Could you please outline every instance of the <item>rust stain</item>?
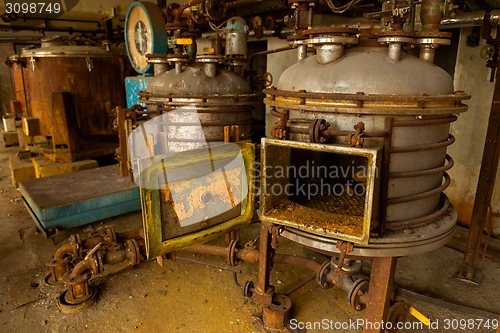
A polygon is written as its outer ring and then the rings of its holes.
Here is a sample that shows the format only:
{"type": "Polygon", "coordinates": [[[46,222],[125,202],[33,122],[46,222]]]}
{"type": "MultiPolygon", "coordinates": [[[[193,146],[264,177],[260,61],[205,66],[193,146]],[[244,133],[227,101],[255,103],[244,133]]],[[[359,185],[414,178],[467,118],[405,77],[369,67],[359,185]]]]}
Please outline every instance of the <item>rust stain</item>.
{"type": "MultiPolygon", "coordinates": [[[[284,199],[278,205],[274,207],[267,213],[269,217],[281,220],[291,221],[296,223],[296,228],[314,230],[317,234],[318,232],[331,233],[341,233],[347,235],[351,235],[359,237],[363,235],[363,214],[360,215],[359,210],[352,210],[345,206],[340,208],[337,212],[325,211],[317,209],[313,210],[307,206],[284,199]]],[[[312,200],[322,200],[322,197],[316,197],[312,200]]],[[[309,201],[308,205],[312,204],[309,201]]]]}
{"type": "MultiPolygon", "coordinates": [[[[235,168],[233,169],[225,170],[227,182],[224,181],[223,172],[219,170],[208,175],[199,178],[172,182],[168,184],[169,190],[165,189],[161,190],[165,198],[166,202],[170,202],[174,209],[180,221],[194,216],[196,213],[205,212],[210,205],[228,203],[232,208],[240,203],[241,197],[237,195],[234,197],[234,193],[241,193],[241,186],[242,168],[235,168]],[[172,201],[172,194],[181,200],[172,201]],[[207,202],[202,198],[209,198],[207,202]]],[[[211,217],[207,215],[203,217],[207,219],[211,217]]]]}

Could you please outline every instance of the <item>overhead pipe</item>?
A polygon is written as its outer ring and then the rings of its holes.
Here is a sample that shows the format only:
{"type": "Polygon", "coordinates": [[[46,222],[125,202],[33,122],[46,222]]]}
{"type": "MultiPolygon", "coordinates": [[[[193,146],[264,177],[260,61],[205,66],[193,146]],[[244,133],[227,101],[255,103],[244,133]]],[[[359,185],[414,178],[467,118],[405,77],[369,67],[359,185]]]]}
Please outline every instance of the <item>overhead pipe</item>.
{"type": "MultiPolygon", "coordinates": [[[[484,17],[487,12],[485,11],[477,11],[473,12],[469,12],[459,13],[454,16],[456,17],[443,18],[440,23],[440,28],[443,29],[462,28],[478,26],[482,26],[483,24],[484,17]]],[[[493,26],[497,26],[500,21],[500,10],[494,10],[489,13],[491,14],[490,21],[493,26]]]]}

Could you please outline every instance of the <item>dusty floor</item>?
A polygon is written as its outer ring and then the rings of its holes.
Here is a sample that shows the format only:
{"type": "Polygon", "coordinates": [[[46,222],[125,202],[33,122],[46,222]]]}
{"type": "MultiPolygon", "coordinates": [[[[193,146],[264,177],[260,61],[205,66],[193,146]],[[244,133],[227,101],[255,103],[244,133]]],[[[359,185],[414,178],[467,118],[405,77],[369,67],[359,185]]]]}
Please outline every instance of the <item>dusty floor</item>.
{"type": "MultiPolygon", "coordinates": [[[[244,298],[234,284],[232,273],[221,269],[180,261],[166,263],[162,268],[155,262],[144,262],[138,266],[111,276],[93,279],[92,284],[100,290],[99,300],[91,309],[75,314],[62,313],[57,306],[57,298],[64,288],[47,286],[42,281],[48,271],[44,263],[50,260],[55,250],[63,244],[71,233],[81,232],[83,228],[63,232],[56,238],[57,244],[39,234],[30,216],[24,208],[19,191],[12,186],[9,173],[8,158],[15,155],[16,148],[5,149],[0,142],[0,280],[0,332],[211,332],[267,332],[261,323],[259,306],[244,298]]],[[[452,276],[464,256],[459,252],[445,247],[430,253],[399,259],[396,280],[400,287],[452,302],[494,313],[500,313],[499,285],[500,281],[500,264],[492,262],[480,262],[481,284],[475,285],[459,281],[452,276]]],[[[294,304],[293,317],[301,322],[318,322],[326,319],[334,322],[346,322],[363,318],[364,313],[355,311],[349,307],[344,293],[335,288],[324,290],[311,282],[289,296],[294,304]]],[[[493,332],[493,329],[445,329],[445,320],[459,325],[458,319],[478,321],[482,318],[446,309],[399,295],[418,310],[439,324],[438,328],[409,329],[404,332],[493,332]]],[[[272,274],[272,284],[276,286],[278,292],[283,292],[312,275],[310,271],[276,264],[272,274]]],[[[140,213],[131,213],[104,223],[118,225],[117,231],[141,227],[140,213]]],[[[256,280],[257,265],[241,263],[239,281],[256,280]]],[[[300,246],[281,238],[278,252],[303,255],[300,246]]],[[[179,255],[224,265],[223,259],[181,252],[179,255]]],[[[254,224],[243,230],[243,241],[254,239],[259,225],[254,224]]],[[[359,330],[320,329],[308,329],[307,332],[359,332],[359,330]]]]}

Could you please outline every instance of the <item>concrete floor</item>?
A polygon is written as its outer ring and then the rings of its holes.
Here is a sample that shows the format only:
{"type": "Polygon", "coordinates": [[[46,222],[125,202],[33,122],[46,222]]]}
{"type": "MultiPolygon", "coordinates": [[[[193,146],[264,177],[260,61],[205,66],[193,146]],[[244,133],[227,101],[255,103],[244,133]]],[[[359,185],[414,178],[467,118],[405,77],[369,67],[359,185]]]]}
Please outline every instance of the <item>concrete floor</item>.
{"type": "MultiPolygon", "coordinates": [[[[110,276],[96,278],[91,281],[100,291],[99,300],[93,307],[83,312],[71,314],[63,313],[57,308],[57,298],[65,288],[44,285],[43,279],[47,273],[45,262],[49,261],[57,248],[64,244],[70,234],[88,230],[88,226],[61,232],[56,239],[57,244],[42,237],[23,205],[19,191],[12,186],[9,173],[8,158],[15,156],[16,148],[0,149],[0,270],[0,332],[218,332],[268,332],[260,321],[260,308],[249,299],[245,299],[234,283],[232,272],[182,261],[168,262],[162,267],[152,261],[142,263],[136,267],[110,276]]],[[[482,282],[477,285],[460,281],[453,277],[463,257],[463,253],[444,247],[432,252],[399,259],[396,276],[396,281],[400,287],[450,302],[494,313],[500,313],[499,283],[500,279],[500,264],[496,262],[480,262],[478,275],[482,282]]],[[[340,323],[363,318],[364,313],[355,311],[346,303],[346,294],[335,288],[325,290],[311,282],[289,296],[294,304],[293,317],[300,322],[318,322],[325,320],[340,323]]],[[[435,328],[408,329],[404,332],[494,332],[493,328],[477,327],[481,318],[398,295],[436,323],[435,328]],[[474,329],[445,329],[446,321],[457,324],[459,319],[476,320],[474,329]]],[[[277,264],[272,273],[272,284],[276,286],[278,292],[283,292],[311,276],[311,271],[277,264]]],[[[95,224],[117,225],[117,232],[141,227],[141,215],[137,212],[95,224]]],[[[238,276],[239,281],[256,280],[257,265],[242,263],[238,267],[243,272],[238,276]]],[[[278,252],[303,255],[302,249],[296,244],[281,237],[278,252]]],[[[242,230],[243,242],[256,238],[259,224],[253,224],[242,230]]],[[[181,256],[224,265],[223,259],[180,252],[181,256]]],[[[361,332],[355,329],[333,329],[317,328],[306,332],[361,332]]],[[[364,269],[369,270],[371,264],[367,261],[364,269]]],[[[214,243],[223,244],[222,239],[214,243]]]]}

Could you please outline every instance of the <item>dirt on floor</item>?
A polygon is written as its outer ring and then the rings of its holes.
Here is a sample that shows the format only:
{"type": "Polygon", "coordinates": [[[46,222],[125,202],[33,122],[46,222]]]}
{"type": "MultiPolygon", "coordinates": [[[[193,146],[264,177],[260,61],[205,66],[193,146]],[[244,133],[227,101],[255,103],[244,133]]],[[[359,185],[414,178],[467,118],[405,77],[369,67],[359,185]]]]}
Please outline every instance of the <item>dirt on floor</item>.
{"type": "MultiPolygon", "coordinates": [[[[61,231],[54,240],[42,237],[25,208],[19,191],[12,186],[9,173],[8,158],[15,156],[16,148],[0,148],[0,293],[0,332],[167,332],[234,333],[267,332],[261,321],[261,308],[243,295],[233,280],[233,273],[227,270],[183,261],[166,261],[163,268],[155,261],[147,261],[116,274],[92,279],[90,284],[99,291],[99,298],[91,308],[79,313],[64,313],[58,308],[57,299],[65,289],[64,286],[48,286],[43,281],[48,272],[46,265],[58,248],[66,243],[70,234],[89,232],[89,226],[61,231]]],[[[400,287],[443,300],[493,313],[500,312],[498,284],[500,280],[500,264],[493,262],[481,262],[479,267],[482,280],[477,286],[452,277],[464,254],[445,247],[430,253],[398,259],[396,279],[400,287]]],[[[348,305],[345,292],[335,288],[324,290],[312,281],[290,295],[296,327],[308,328],[297,332],[361,332],[353,325],[341,327],[337,324],[356,322],[363,319],[364,312],[357,312],[348,305]]],[[[403,332],[493,332],[492,327],[485,328],[485,318],[447,309],[440,306],[398,295],[439,325],[431,328],[410,326],[403,332]],[[461,320],[474,321],[474,329],[460,327],[461,320]],[[482,318],[483,325],[479,328],[478,323],[482,318]]],[[[271,282],[282,293],[311,277],[311,272],[302,268],[278,265],[272,269],[271,282]]],[[[117,231],[139,229],[142,224],[140,212],[135,212],[116,218],[96,223],[92,226],[115,225],[117,231]]],[[[239,266],[238,282],[257,281],[257,265],[242,262],[239,266]]],[[[290,241],[280,238],[278,253],[305,255],[301,247],[290,241]]],[[[183,252],[179,256],[226,266],[222,258],[183,252]]],[[[241,231],[243,242],[255,239],[258,234],[258,224],[254,223],[241,231]]],[[[213,243],[223,245],[225,240],[219,239],[213,243]]],[[[368,261],[363,269],[368,273],[370,265],[368,261]]],[[[412,316],[409,323],[419,323],[412,316]]]]}

